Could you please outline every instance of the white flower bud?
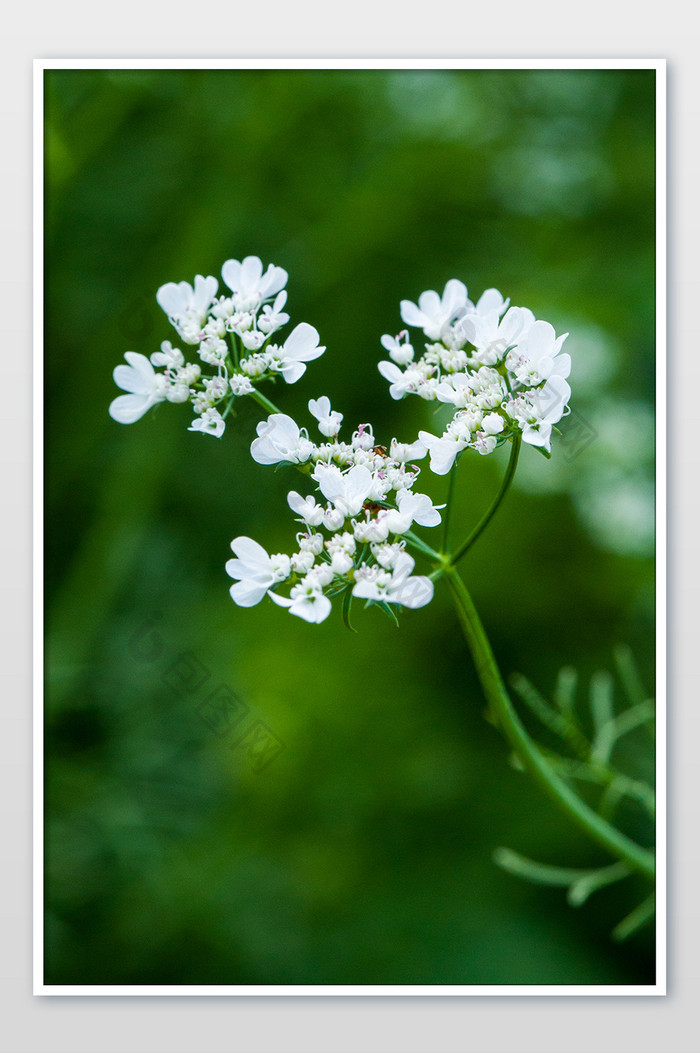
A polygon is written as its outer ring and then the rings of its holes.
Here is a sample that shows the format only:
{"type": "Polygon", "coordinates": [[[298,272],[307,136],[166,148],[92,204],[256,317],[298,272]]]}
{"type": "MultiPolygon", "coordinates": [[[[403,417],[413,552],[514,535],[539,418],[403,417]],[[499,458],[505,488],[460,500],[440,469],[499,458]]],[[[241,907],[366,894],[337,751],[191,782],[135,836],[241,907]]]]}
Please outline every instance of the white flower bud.
{"type": "Polygon", "coordinates": [[[345,515],[339,508],[331,507],[324,512],[323,519],[323,524],[329,531],[336,531],[342,527],[345,521],[345,515]]]}

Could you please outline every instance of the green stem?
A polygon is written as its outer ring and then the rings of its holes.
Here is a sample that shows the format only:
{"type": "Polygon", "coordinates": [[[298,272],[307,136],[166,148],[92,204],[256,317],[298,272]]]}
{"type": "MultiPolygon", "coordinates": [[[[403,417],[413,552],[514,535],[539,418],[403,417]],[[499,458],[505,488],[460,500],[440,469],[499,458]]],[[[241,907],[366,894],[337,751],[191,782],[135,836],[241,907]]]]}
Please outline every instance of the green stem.
{"type": "Polygon", "coordinates": [[[277,407],[259,391],[256,389],[251,393],[251,397],[271,413],[280,414],[282,411],[277,407]]]}
{"type": "Polygon", "coordinates": [[[403,536],[406,540],[407,544],[419,551],[426,556],[442,565],[445,564],[445,558],[428,545],[410,530],[405,532],[403,536]]]}
{"type": "Polygon", "coordinates": [[[512,705],[502,680],[489,642],[470,595],[459,574],[453,566],[445,566],[444,573],[454,601],[462,628],[471,651],[479,678],[490,706],[504,733],[527,769],[541,786],[566,814],[596,841],[636,870],[653,879],[655,871],[654,855],[621,833],[581,800],[550,766],[523,726],[512,705]]]}
{"type": "Polygon", "coordinates": [[[451,563],[455,565],[471,547],[487,526],[503,500],[509,488],[516,471],[522,439],[520,431],[513,434],[511,454],[505,475],[498,493],[492,504],[481,520],[451,558],[451,563]]]}

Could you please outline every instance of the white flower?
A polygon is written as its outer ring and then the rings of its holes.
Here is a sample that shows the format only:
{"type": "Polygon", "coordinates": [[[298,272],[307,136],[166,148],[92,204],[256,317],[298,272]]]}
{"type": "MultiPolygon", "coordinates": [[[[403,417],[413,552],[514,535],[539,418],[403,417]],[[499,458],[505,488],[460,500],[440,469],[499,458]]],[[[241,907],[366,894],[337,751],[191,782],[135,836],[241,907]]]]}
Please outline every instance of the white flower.
{"type": "Polygon", "coordinates": [[[478,360],[485,365],[492,366],[503,358],[507,350],[525,336],[535,320],[533,313],[525,308],[511,307],[502,319],[497,308],[483,313],[475,313],[468,315],[461,320],[460,327],[466,338],[476,348],[478,360]]]}
{"type": "Polygon", "coordinates": [[[196,418],[188,429],[190,431],[198,431],[219,438],[223,435],[226,426],[225,421],[216,409],[211,407],[204,410],[201,416],[196,418]]]}
{"type": "Polygon", "coordinates": [[[405,329],[395,337],[387,334],[382,336],[380,341],[383,347],[387,350],[392,361],[401,366],[407,366],[414,358],[414,349],[408,341],[408,334],[405,329]],[[406,336],[406,342],[400,343],[401,338],[406,336]]]}
{"type": "Polygon", "coordinates": [[[401,399],[407,394],[417,394],[426,395],[423,390],[428,382],[428,368],[420,363],[409,365],[404,372],[394,362],[380,361],[378,365],[379,372],[390,382],[389,394],[395,400],[401,399]]]}
{"type": "Polygon", "coordinates": [[[495,435],[499,434],[504,430],[505,424],[503,417],[497,413],[490,413],[485,416],[482,422],[482,430],[488,435],[495,435]]]}
{"type": "Polygon", "coordinates": [[[241,340],[247,351],[256,351],[261,348],[265,340],[265,335],[261,332],[257,330],[244,331],[240,336],[241,340]]]}
{"type": "Polygon", "coordinates": [[[326,437],[334,437],[338,434],[343,418],[343,414],[331,410],[331,405],[330,400],[327,396],[323,396],[317,400],[309,400],[308,404],[308,408],[312,415],[317,419],[319,431],[326,437]]]}
{"type": "Polygon", "coordinates": [[[463,283],[455,278],[446,283],[442,298],[433,290],[423,291],[418,300],[418,305],[406,300],[402,301],[400,306],[402,320],[408,325],[421,328],[430,340],[439,340],[445,327],[456,318],[460,317],[468,309],[473,307],[467,296],[467,290],[463,283]]]}
{"type": "Polygon", "coordinates": [[[129,364],[125,366],[121,364],[114,369],[113,374],[116,385],[130,394],[119,396],[112,401],[109,408],[109,414],[116,421],[123,424],[133,423],[142,417],[152,406],[166,398],[167,379],[161,374],[157,374],[146,356],[133,352],[126,352],[124,357],[129,364]]]}
{"type": "Polygon", "coordinates": [[[526,401],[531,403],[532,411],[522,423],[523,441],[535,446],[540,446],[549,452],[550,446],[552,426],[558,422],[564,414],[571,395],[571,388],[563,377],[553,374],[541,389],[528,393],[526,401]]]}
{"type": "Polygon", "coordinates": [[[182,351],[173,347],[169,341],[163,341],[161,345],[161,351],[153,353],[150,357],[151,363],[155,366],[164,366],[170,369],[176,369],[182,367],[185,361],[182,351]]]}
{"type": "Polygon", "coordinates": [[[521,383],[530,385],[538,383],[551,377],[558,376],[564,379],[570,375],[571,361],[569,354],[559,354],[568,333],[557,338],[554,329],[549,322],[538,320],[529,327],[523,339],[518,341],[517,347],[507,355],[506,364],[521,383]]]}
{"type": "Polygon", "coordinates": [[[331,612],[331,601],[323,593],[321,588],[313,579],[309,580],[312,571],[301,582],[293,587],[289,599],[271,592],[270,596],[273,601],[279,605],[288,608],[291,614],[298,616],[308,622],[317,624],[325,620],[331,612]]]}
{"type": "Polygon", "coordinates": [[[312,495],[304,498],[296,491],[292,491],[288,493],[287,500],[290,508],[309,526],[318,526],[323,522],[324,514],[324,508],[319,503],[318,505],[312,495]]]}
{"type": "Polygon", "coordinates": [[[248,256],[241,262],[232,259],[225,262],[222,268],[222,278],[234,294],[234,303],[238,311],[255,311],[263,301],[271,298],[283,289],[288,279],[288,274],[284,269],[270,264],[264,275],[262,261],[257,256],[248,256]]]}
{"type": "Polygon", "coordinates": [[[353,596],[377,602],[395,603],[410,608],[419,608],[429,603],[433,596],[434,586],[429,578],[422,576],[410,577],[415,564],[413,558],[403,550],[396,559],[391,576],[384,572],[378,572],[376,577],[359,575],[360,579],[353,588],[353,596]]]}
{"type": "Polygon", "coordinates": [[[440,509],[446,505],[434,506],[428,495],[412,492],[405,489],[397,493],[396,502],[401,513],[410,516],[411,520],[421,526],[430,527],[438,525],[441,521],[440,509]]]}
{"type": "Polygon", "coordinates": [[[356,515],[361,509],[373,486],[373,475],[365,465],[355,465],[347,473],[342,473],[337,466],[319,462],[312,474],[324,496],[339,511],[346,517],[356,515]]]}
{"type": "Polygon", "coordinates": [[[257,438],[251,443],[251,455],[256,462],[262,464],[273,464],[285,461],[293,463],[303,463],[311,456],[314,446],[290,416],[283,414],[271,414],[267,420],[257,425],[257,438]]]}
{"type": "Polygon", "coordinates": [[[202,327],[208,310],[216,294],[218,287],[218,280],[212,276],[205,277],[197,274],[193,287],[183,280],[179,283],[169,282],[159,288],[156,295],[157,302],[168,316],[171,322],[185,341],[191,344],[198,343],[202,327]]]}
{"type": "Polygon", "coordinates": [[[287,338],[282,348],[278,349],[279,361],[278,370],[282,375],[287,383],[294,383],[304,374],[306,367],[305,363],[315,359],[324,353],[326,346],[319,346],[319,335],[316,329],[308,323],[303,322],[296,326],[287,338]]]}
{"type": "Polygon", "coordinates": [[[390,457],[397,462],[404,463],[410,461],[423,459],[427,453],[427,449],[419,439],[411,444],[399,443],[395,438],[391,440],[390,449],[390,457]]]}
{"type": "Polygon", "coordinates": [[[255,390],[253,385],[248,377],[240,374],[235,374],[230,378],[229,385],[232,393],[237,396],[243,396],[251,393],[255,390]]]}
{"type": "Polygon", "coordinates": [[[283,312],[282,309],[286,303],[287,296],[287,292],[283,290],[277,296],[272,305],[266,304],[262,309],[257,321],[258,328],[267,335],[269,335],[286,324],[289,320],[289,315],[283,312]]]}
{"type": "Polygon", "coordinates": [[[250,538],[243,536],[235,539],[231,542],[231,548],[237,558],[229,560],[226,564],[227,574],[238,581],[230,589],[231,597],[238,606],[249,607],[260,602],[271,586],[287,579],[291,570],[291,562],[288,556],[282,554],[270,556],[262,546],[250,538]]]}
{"type": "Polygon", "coordinates": [[[430,455],[430,468],[437,475],[447,475],[452,468],[457,455],[469,445],[469,439],[446,435],[438,437],[422,430],[419,435],[420,440],[426,447],[430,455]]]}

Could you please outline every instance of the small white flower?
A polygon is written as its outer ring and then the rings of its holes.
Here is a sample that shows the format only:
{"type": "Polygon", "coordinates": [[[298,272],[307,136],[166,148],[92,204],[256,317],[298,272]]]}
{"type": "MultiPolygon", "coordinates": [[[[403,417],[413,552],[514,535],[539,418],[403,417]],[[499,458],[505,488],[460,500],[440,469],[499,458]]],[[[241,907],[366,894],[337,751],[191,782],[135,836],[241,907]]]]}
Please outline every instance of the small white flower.
{"type": "Polygon", "coordinates": [[[410,516],[411,520],[421,526],[430,527],[438,525],[441,521],[440,510],[446,505],[434,506],[429,496],[404,489],[397,493],[396,500],[399,511],[403,514],[410,516]]]}
{"type": "Polygon", "coordinates": [[[257,325],[260,330],[267,335],[269,335],[286,324],[289,320],[289,315],[283,312],[282,309],[286,304],[287,292],[283,290],[277,296],[272,305],[267,304],[263,306],[261,314],[258,317],[257,325]]]}
{"type": "Polygon", "coordinates": [[[173,403],[182,403],[188,401],[190,397],[189,384],[178,381],[170,385],[166,389],[166,396],[167,400],[173,403]]]}
{"type": "Polygon", "coordinates": [[[386,570],[391,570],[395,565],[398,558],[402,551],[404,551],[402,542],[397,542],[392,544],[385,544],[381,543],[372,545],[372,552],[379,565],[386,570]]]}
{"type": "Polygon", "coordinates": [[[504,430],[505,424],[503,417],[497,413],[491,413],[484,416],[481,427],[483,431],[488,435],[495,435],[499,434],[504,430]]]}
{"type": "Polygon", "coordinates": [[[312,624],[318,624],[326,619],[331,611],[331,601],[323,593],[320,587],[312,580],[309,580],[310,574],[303,581],[293,587],[289,599],[272,592],[270,594],[271,599],[280,606],[287,607],[290,613],[312,624]]]}
{"type": "Polygon", "coordinates": [[[270,264],[264,275],[262,261],[257,256],[248,256],[241,262],[232,259],[225,262],[222,268],[222,276],[224,281],[234,294],[234,302],[237,309],[255,311],[263,301],[271,298],[283,289],[287,282],[288,274],[284,269],[270,264]]]}
{"type": "Polygon", "coordinates": [[[324,508],[319,503],[318,505],[312,495],[305,498],[295,491],[288,492],[287,500],[290,508],[309,526],[318,526],[323,522],[324,514],[324,508]]]}
{"type": "Polygon", "coordinates": [[[317,419],[319,431],[325,436],[331,438],[337,435],[343,419],[343,414],[331,410],[331,405],[330,400],[327,396],[323,396],[317,400],[309,400],[308,404],[308,408],[311,414],[317,419]]]}
{"type": "Polygon", "coordinates": [[[429,340],[439,340],[445,327],[456,318],[460,317],[473,306],[468,298],[467,290],[463,283],[455,278],[446,283],[442,298],[433,290],[423,291],[418,300],[418,305],[406,300],[402,301],[400,306],[402,320],[408,325],[421,328],[429,340]]]}
{"type": "Polygon", "coordinates": [[[470,314],[461,320],[460,326],[466,338],[476,349],[476,356],[481,363],[490,366],[494,365],[502,359],[509,348],[525,336],[535,320],[532,312],[525,308],[511,307],[501,320],[497,307],[487,312],[470,314]]]}
{"type": "Polygon", "coordinates": [[[323,550],[323,537],[319,534],[298,534],[297,541],[302,552],[310,552],[318,556],[323,550]]]}
{"type": "Polygon", "coordinates": [[[410,461],[423,459],[427,454],[427,449],[419,439],[410,444],[404,443],[399,443],[394,437],[391,441],[389,454],[391,458],[396,461],[402,463],[410,461]]]}
{"type": "Polygon", "coordinates": [[[256,330],[250,330],[241,334],[241,341],[246,349],[249,351],[256,351],[260,349],[265,341],[265,337],[263,333],[256,330]]]}
{"type": "Polygon", "coordinates": [[[413,558],[403,550],[397,558],[391,576],[381,572],[374,578],[361,576],[353,588],[353,596],[379,602],[395,603],[410,608],[419,608],[429,603],[433,596],[434,588],[432,581],[424,576],[410,576],[415,564],[413,558]]]}
{"type": "Polygon", "coordinates": [[[273,464],[285,461],[293,463],[303,463],[310,458],[314,446],[290,416],[283,414],[271,414],[267,420],[257,425],[257,438],[251,443],[251,455],[256,462],[262,464],[273,464]]]}
{"type": "Polygon", "coordinates": [[[331,557],[331,561],[330,566],[334,574],[340,576],[345,576],[353,566],[353,560],[351,556],[342,551],[337,551],[331,557]]]}
{"type": "Polygon", "coordinates": [[[356,465],[343,474],[337,466],[318,463],[312,474],[314,479],[318,482],[321,492],[346,518],[357,514],[370,493],[373,483],[372,474],[365,465],[356,465]]]}
{"type": "Polygon", "coordinates": [[[389,355],[393,362],[400,366],[405,366],[412,362],[415,354],[414,349],[408,341],[408,334],[405,329],[395,337],[387,334],[382,336],[380,341],[383,347],[388,351],[389,355]],[[402,337],[406,338],[405,343],[400,342],[402,337]]]}
{"type": "Polygon", "coordinates": [[[328,507],[324,513],[323,518],[323,525],[330,531],[337,531],[344,525],[346,516],[341,509],[333,507],[328,507]]]}
{"type": "Polygon", "coordinates": [[[378,365],[379,372],[390,382],[389,394],[395,400],[399,400],[408,394],[418,394],[424,397],[428,394],[431,399],[435,395],[424,390],[428,384],[428,368],[422,364],[411,365],[403,372],[394,362],[380,361],[378,365]]]}
{"type": "Polygon", "coordinates": [[[251,393],[255,390],[254,386],[248,377],[240,374],[234,374],[229,381],[230,391],[236,396],[243,396],[251,393]]]}
{"type": "Polygon", "coordinates": [[[170,341],[163,341],[161,345],[161,351],[153,353],[150,357],[151,363],[155,366],[164,366],[170,369],[176,369],[184,366],[184,356],[181,350],[173,347],[170,341]]]}
{"type": "Polygon", "coordinates": [[[262,546],[250,538],[244,536],[234,539],[230,544],[236,558],[226,562],[226,570],[230,577],[238,580],[230,589],[231,598],[240,606],[245,607],[253,606],[260,602],[268,590],[275,584],[288,579],[291,569],[290,558],[282,554],[270,556],[262,546]]]}
{"type": "Polygon", "coordinates": [[[294,383],[302,376],[306,369],[306,363],[317,358],[325,352],[325,346],[319,346],[319,335],[317,330],[308,323],[303,322],[296,326],[278,352],[280,360],[278,370],[282,375],[287,383],[294,383]]]}
{"type": "Polygon", "coordinates": [[[225,421],[220,414],[215,408],[210,407],[204,410],[201,416],[196,418],[188,429],[190,431],[198,431],[219,438],[223,435],[226,426],[225,421]]]}
{"type": "Polygon", "coordinates": [[[422,430],[419,434],[420,440],[426,447],[430,455],[430,468],[436,475],[447,475],[452,468],[457,455],[469,445],[469,438],[462,438],[446,435],[438,437],[422,430]]]}
{"type": "Polygon", "coordinates": [[[179,283],[169,282],[159,288],[156,295],[157,301],[181,336],[187,343],[194,344],[199,342],[199,338],[206,315],[218,289],[218,280],[212,276],[205,277],[197,274],[193,286],[183,280],[179,283]]]}
{"type": "Polygon", "coordinates": [[[142,417],[152,406],[166,398],[167,380],[162,374],[157,374],[146,356],[133,352],[126,352],[124,357],[129,365],[119,365],[113,370],[114,383],[129,394],[119,396],[112,401],[109,408],[109,415],[116,421],[123,424],[133,423],[142,417]]]}
{"type": "Polygon", "coordinates": [[[532,407],[531,415],[522,422],[523,441],[534,446],[540,446],[549,452],[550,446],[552,426],[560,420],[565,413],[571,394],[570,386],[562,376],[552,375],[541,389],[528,393],[528,400],[532,407]]]}
{"type": "Polygon", "coordinates": [[[524,337],[507,357],[506,364],[515,375],[520,383],[531,385],[536,384],[551,377],[558,376],[564,379],[570,375],[571,361],[569,354],[559,354],[568,333],[557,338],[554,329],[549,322],[538,320],[531,325],[524,337]]]}

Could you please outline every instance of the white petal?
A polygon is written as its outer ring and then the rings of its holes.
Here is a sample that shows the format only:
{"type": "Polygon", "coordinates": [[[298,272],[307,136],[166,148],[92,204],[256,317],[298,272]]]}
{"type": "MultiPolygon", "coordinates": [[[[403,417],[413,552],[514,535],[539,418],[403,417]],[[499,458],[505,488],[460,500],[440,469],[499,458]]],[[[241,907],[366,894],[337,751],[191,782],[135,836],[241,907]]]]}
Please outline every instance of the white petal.
{"type": "Polygon", "coordinates": [[[302,362],[289,361],[285,363],[280,370],[280,372],[286,383],[291,384],[296,383],[306,371],[306,365],[302,362]]]}
{"type": "Polygon", "coordinates": [[[331,403],[328,396],[322,396],[317,400],[311,399],[308,403],[308,408],[311,414],[319,421],[329,417],[331,410],[331,403]]]}
{"type": "Polygon", "coordinates": [[[139,394],[120,395],[113,400],[109,407],[109,415],[117,422],[123,424],[133,423],[142,417],[152,405],[152,401],[147,395],[139,394]]]}
{"type": "Polygon", "coordinates": [[[223,264],[222,271],[222,277],[226,285],[234,292],[240,288],[241,268],[241,264],[238,260],[230,259],[223,264]]]}
{"type": "Polygon", "coordinates": [[[263,299],[267,299],[273,296],[281,290],[285,286],[288,279],[288,274],[283,268],[270,264],[260,284],[260,290],[263,299]]]}
{"type": "Polygon", "coordinates": [[[188,282],[177,283],[169,282],[159,288],[156,294],[156,301],[168,316],[177,316],[183,314],[190,305],[192,296],[192,289],[188,282]]]}
{"type": "Polygon", "coordinates": [[[252,539],[246,536],[240,536],[232,541],[230,547],[236,556],[252,568],[269,569],[270,558],[266,550],[258,543],[252,539]]]}
{"type": "Polygon", "coordinates": [[[243,580],[235,583],[230,589],[230,594],[235,603],[242,607],[251,607],[258,604],[264,597],[269,587],[269,582],[265,584],[256,583],[249,580],[243,580]]]}
{"type": "Polygon", "coordinates": [[[261,259],[256,256],[248,256],[242,261],[240,277],[241,287],[244,292],[253,292],[258,290],[262,273],[263,267],[261,259]]]}
{"type": "Polygon", "coordinates": [[[312,600],[308,599],[296,600],[290,605],[290,613],[299,617],[310,623],[318,624],[327,618],[330,613],[332,608],[331,602],[326,595],[320,595],[312,600]]]}
{"type": "Polygon", "coordinates": [[[412,609],[420,608],[430,602],[434,594],[434,583],[428,578],[423,576],[409,577],[395,594],[391,589],[391,601],[412,609]]]}
{"type": "Polygon", "coordinates": [[[403,300],[400,304],[400,311],[401,317],[405,324],[413,327],[422,328],[428,320],[422,311],[412,301],[403,300]]]}

